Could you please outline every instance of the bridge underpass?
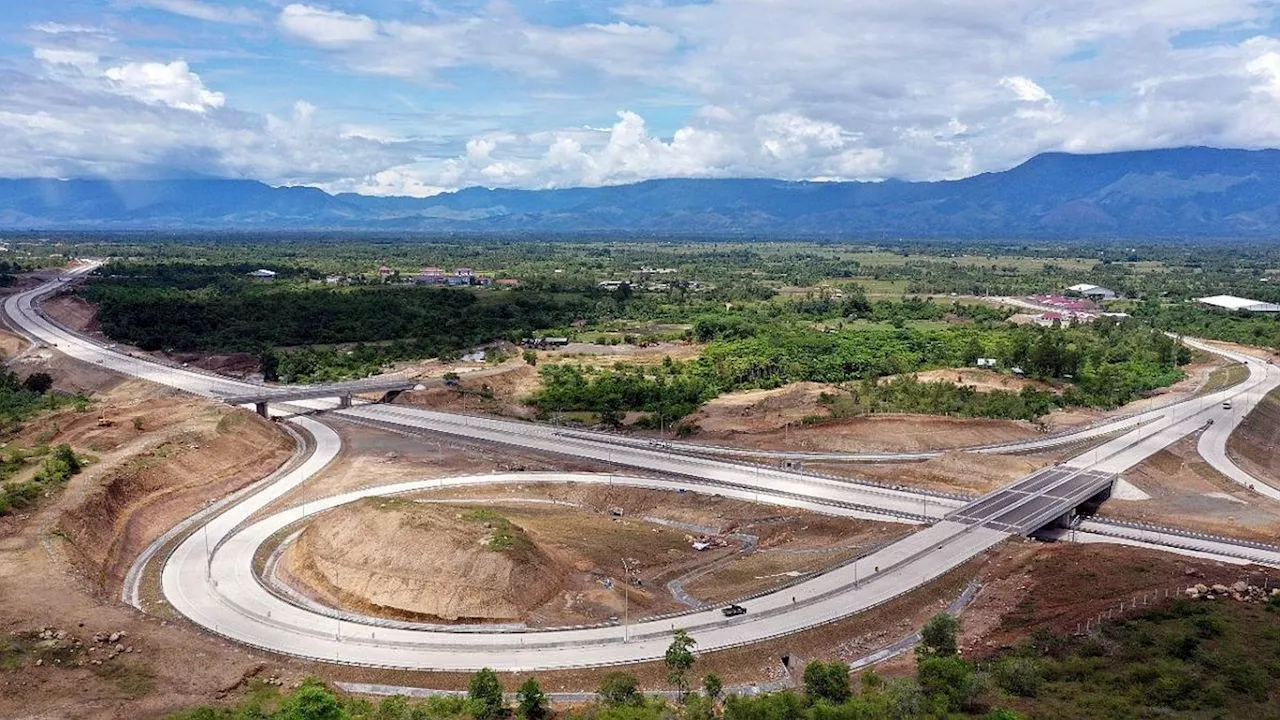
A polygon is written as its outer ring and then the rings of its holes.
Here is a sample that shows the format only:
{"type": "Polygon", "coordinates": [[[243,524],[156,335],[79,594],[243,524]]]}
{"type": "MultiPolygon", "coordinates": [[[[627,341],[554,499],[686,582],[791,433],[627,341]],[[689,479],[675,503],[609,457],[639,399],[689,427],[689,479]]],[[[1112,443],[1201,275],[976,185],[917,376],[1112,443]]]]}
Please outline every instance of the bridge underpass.
{"type": "Polygon", "coordinates": [[[992,492],[949,514],[947,520],[970,525],[979,525],[1013,534],[1029,535],[1064,518],[1068,519],[1082,506],[1099,503],[1109,497],[1112,486],[1117,476],[1113,473],[1069,467],[1056,466],[1042,469],[1011,485],[992,492]]]}
{"type": "Polygon", "coordinates": [[[270,403],[283,403],[326,398],[338,398],[338,408],[350,408],[353,396],[381,394],[380,402],[390,402],[401,393],[405,391],[420,388],[421,384],[416,380],[394,379],[378,379],[325,385],[276,388],[265,388],[259,393],[225,397],[224,401],[233,406],[253,405],[257,413],[267,418],[270,403]]]}

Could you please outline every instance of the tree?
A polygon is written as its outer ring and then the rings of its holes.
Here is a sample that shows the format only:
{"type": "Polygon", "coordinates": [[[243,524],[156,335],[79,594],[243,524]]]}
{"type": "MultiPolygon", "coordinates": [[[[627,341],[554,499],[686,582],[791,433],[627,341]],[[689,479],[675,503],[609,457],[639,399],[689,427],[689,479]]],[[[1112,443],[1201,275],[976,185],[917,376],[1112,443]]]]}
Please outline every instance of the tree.
{"type": "Polygon", "coordinates": [[[715,674],[707,674],[703,680],[703,689],[708,698],[714,701],[719,699],[723,691],[723,681],[721,677],[715,674]]]}
{"type": "Polygon", "coordinates": [[[64,443],[55,447],[52,454],[52,458],[63,465],[69,475],[74,475],[79,473],[82,468],[82,464],[79,458],[68,444],[64,443]]]}
{"type": "Polygon", "coordinates": [[[961,628],[960,621],[956,618],[945,613],[932,617],[921,631],[921,643],[917,650],[917,654],[922,657],[943,657],[956,655],[958,651],[958,636],[961,628]]]}
{"type": "Polygon", "coordinates": [[[803,676],[805,692],[811,701],[824,700],[832,704],[837,705],[847,702],[852,696],[849,664],[839,661],[825,662],[814,660],[806,666],[803,676]]]}
{"type": "Polygon", "coordinates": [[[529,349],[525,349],[522,354],[523,359],[529,366],[536,366],[538,360],[536,351],[529,349]]]}
{"type": "Polygon", "coordinates": [[[665,654],[664,660],[667,670],[669,684],[673,685],[679,692],[682,699],[687,690],[687,674],[695,662],[695,657],[691,649],[698,643],[683,629],[679,629],[674,632],[674,637],[665,654]]]}
{"type": "Polygon", "coordinates": [[[995,667],[992,675],[995,682],[1000,688],[1014,695],[1025,697],[1035,697],[1038,693],[1043,682],[1043,672],[1039,662],[1035,658],[1020,656],[1011,656],[1000,661],[995,667]]]}
{"type": "Polygon", "coordinates": [[[919,684],[923,693],[939,712],[958,712],[969,706],[980,691],[979,683],[968,663],[958,655],[922,657],[918,662],[917,676],[919,684]]]}
{"type": "Polygon", "coordinates": [[[274,382],[279,380],[280,355],[271,349],[265,349],[259,355],[259,368],[265,380],[269,382],[274,382]]]}
{"type": "Polygon", "coordinates": [[[471,678],[468,691],[468,699],[472,705],[476,720],[493,720],[503,715],[503,690],[497,674],[491,668],[483,668],[475,673],[471,678]]]}
{"type": "Polygon", "coordinates": [[[42,395],[49,391],[53,385],[53,379],[48,373],[40,372],[30,374],[23,382],[23,387],[31,391],[42,395]]]}
{"type": "Polygon", "coordinates": [[[529,677],[520,687],[517,693],[517,715],[524,720],[544,720],[549,714],[549,705],[547,697],[534,677],[529,677]]]}
{"type": "Polygon", "coordinates": [[[643,696],[638,690],[638,681],[632,676],[620,671],[608,673],[604,678],[597,692],[606,704],[618,706],[624,705],[637,706],[643,703],[643,696]]]}
{"type": "Polygon", "coordinates": [[[283,720],[345,720],[348,716],[335,695],[326,688],[323,683],[311,677],[294,693],[283,702],[277,716],[283,720]]]}

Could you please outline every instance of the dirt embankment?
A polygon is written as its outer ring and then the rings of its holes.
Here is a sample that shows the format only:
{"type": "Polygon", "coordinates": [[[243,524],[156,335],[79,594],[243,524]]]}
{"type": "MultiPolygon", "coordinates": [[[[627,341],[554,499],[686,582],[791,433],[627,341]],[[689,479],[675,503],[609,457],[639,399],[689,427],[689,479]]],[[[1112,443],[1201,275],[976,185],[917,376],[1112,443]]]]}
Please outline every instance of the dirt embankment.
{"type": "Polygon", "coordinates": [[[97,415],[85,417],[64,429],[60,436],[76,446],[104,452],[104,467],[73,494],[58,519],[57,528],[70,542],[76,566],[96,586],[110,593],[117,589],[134,557],[146,544],[207,501],[268,475],[292,454],[292,440],[268,422],[248,411],[208,407],[199,401],[187,399],[153,402],[122,409],[103,408],[102,419],[112,425],[98,428],[97,415]]]}
{"type": "Polygon", "coordinates": [[[981,655],[1017,644],[1039,629],[1062,633],[1075,632],[1077,625],[1138,596],[1169,593],[1176,594],[1195,583],[1232,583],[1238,580],[1261,582],[1263,576],[1277,577],[1276,571],[1249,566],[1237,566],[1163,552],[1111,544],[1044,544],[1023,543],[1007,545],[983,570],[983,588],[963,617],[965,654],[981,655]]]}
{"type": "Polygon", "coordinates": [[[421,504],[398,499],[370,498],[330,512],[314,521],[285,552],[283,567],[289,576],[328,596],[336,597],[343,605],[371,614],[413,620],[458,622],[518,621],[559,592],[571,570],[555,561],[523,528],[494,511],[456,506],[421,504]]]}
{"type": "Polygon", "coordinates": [[[1099,514],[1181,528],[1273,543],[1280,537],[1280,505],[1250,491],[1220,474],[1197,453],[1198,436],[1193,434],[1154,454],[1124,474],[1123,478],[1148,495],[1148,499],[1130,500],[1114,497],[1102,505],[1099,514]]]}
{"type": "Polygon", "coordinates": [[[406,392],[399,397],[398,402],[442,411],[489,414],[532,419],[535,410],[522,402],[541,387],[541,381],[536,368],[517,358],[496,366],[467,368],[463,367],[456,370],[460,377],[456,387],[433,386],[423,390],[406,392]]]}
{"type": "Polygon", "coordinates": [[[1280,389],[1268,394],[1234,431],[1229,439],[1228,454],[1246,472],[1280,488],[1280,452],[1276,451],[1280,444],[1280,389]]]}

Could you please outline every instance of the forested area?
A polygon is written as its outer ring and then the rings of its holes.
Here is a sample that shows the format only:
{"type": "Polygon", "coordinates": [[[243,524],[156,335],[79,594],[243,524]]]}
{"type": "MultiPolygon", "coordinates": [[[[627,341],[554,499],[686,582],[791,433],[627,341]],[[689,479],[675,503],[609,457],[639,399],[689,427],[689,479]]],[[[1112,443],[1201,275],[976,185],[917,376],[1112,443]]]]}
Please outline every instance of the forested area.
{"type": "Polygon", "coordinates": [[[293,382],[334,380],[371,375],[390,362],[434,357],[500,339],[518,338],[540,328],[564,325],[592,310],[589,295],[525,290],[500,293],[402,285],[361,285],[342,287],[290,282],[256,283],[243,278],[242,267],[194,268],[187,266],[156,266],[151,273],[117,272],[113,265],[111,276],[92,282],[83,292],[86,299],[96,304],[101,328],[109,337],[147,350],[261,353],[265,377],[293,382]]]}
{"type": "Polygon", "coordinates": [[[1280,350],[1280,318],[1273,314],[1240,312],[1234,313],[1211,309],[1195,304],[1163,305],[1159,303],[1142,303],[1133,312],[1134,316],[1140,318],[1154,327],[1171,332],[1202,338],[1219,340],[1280,350]]]}
{"type": "Polygon", "coordinates": [[[1115,407],[1181,378],[1180,366],[1191,360],[1189,351],[1161,333],[1131,320],[1103,319],[1091,325],[1071,328],[998,325],[990,327],[967,325],[939,328],[881,327],[824,333],[778,324],[763,325],[723,318],[704,318],[695,325],[697,335],[710,341],[698,359],[652,367],[620,365],[604,370],[557,364],[542,368],[543,387],[531,400],[544,413],[582,410],[609,414],[638,409],[650,414],[643,424],[671,424],[716,395],[735,390],[779,387],[787,383],[805,381],[838,384],[860,381],[842,402],[831,403],[848,414],[881,411],[927,412],[972,416],[1035,419],[1059,406],[1079,405],[1115,407]],[[919,383],[908,377],[879,385],[875,379],[937,368],[971,366],[978,357],[997,359],[1004,368],[1018,368],[1028,377],[1059,382],[1065,389],[1059,394],[1032,389],[1016,393],[1002,392],[980,393],[947,383],[919,383]]]}

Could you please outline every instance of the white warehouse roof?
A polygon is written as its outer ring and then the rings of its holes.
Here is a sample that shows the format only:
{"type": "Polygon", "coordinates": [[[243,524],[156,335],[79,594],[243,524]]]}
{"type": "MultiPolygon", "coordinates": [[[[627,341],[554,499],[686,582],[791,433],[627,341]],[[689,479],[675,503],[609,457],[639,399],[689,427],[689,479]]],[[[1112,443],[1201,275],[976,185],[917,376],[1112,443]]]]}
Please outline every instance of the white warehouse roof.
{"type": "Polygon", "coordinates": [[[1197,299],[1201,303],[1233,311],[1268,312],[1280,312],[1280,305],[1228,295],[1219,295],[1197,299]]]}

